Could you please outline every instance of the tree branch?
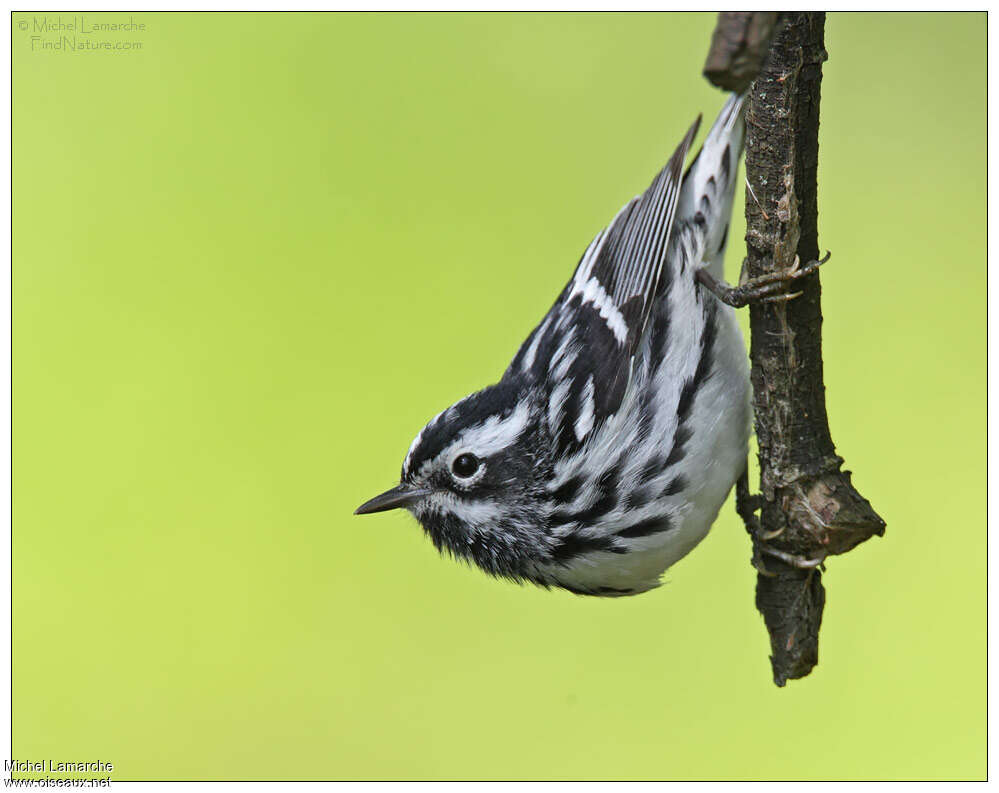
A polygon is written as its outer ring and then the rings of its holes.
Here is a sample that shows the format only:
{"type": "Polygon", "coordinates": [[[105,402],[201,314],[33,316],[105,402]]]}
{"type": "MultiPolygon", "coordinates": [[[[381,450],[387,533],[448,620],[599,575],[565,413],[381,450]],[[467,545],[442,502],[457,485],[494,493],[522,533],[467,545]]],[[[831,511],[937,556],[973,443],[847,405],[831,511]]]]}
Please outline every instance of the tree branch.
{"type": "Polygon", "coordinates": [[[720,12],[703,72],[707,79],[720,88],[741,93],[746,90],[759,72],[768,50],[777,20],[777,12],[720,12]]]}
{"type": "MultiPolygon", "coordinates": [[[[755,302],[750,304],[752,376],[762,495],[760,520],[742,504],[741,510],[752,538],[758,576],[756,602],[770,633],[774,682],[778,685],[807,675],[818,662],[818,636],[825,599],[820,562],[829,556],[844,553],[870,537],[884,534],[885,523],[853,486],[832,443],[826,414],[821,347],[821,290],[818,270],[814,269],[793,283],[797,298],[780,302],[755,302]]],[[[775,36],[750,90],[746,113],[747,247],[746,273],[751,281],[798,269],[818,259],[816,179],[821,68],[826,59],[823,12],[781,12],[775,26],[768,12],[749,12],[741,15],[721,14],[713,41],[731,40],[732,16],[751,17],[738,22],[746,32],[769,25],[775,36]]],[[[733,83],[719,59],[710,79],[727,88],[733,83]]],[[[730,71],[745,71],[738,56],[732,56],[730,71]]]]}

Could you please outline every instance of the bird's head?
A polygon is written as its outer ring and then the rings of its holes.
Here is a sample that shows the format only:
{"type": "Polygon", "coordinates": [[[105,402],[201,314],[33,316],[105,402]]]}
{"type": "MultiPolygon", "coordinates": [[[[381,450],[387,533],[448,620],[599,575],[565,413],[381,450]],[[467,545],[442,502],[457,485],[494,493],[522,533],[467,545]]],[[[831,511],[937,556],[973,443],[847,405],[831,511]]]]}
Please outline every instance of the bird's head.
{"type": "Polygon", "coordinates": [[[415,438],[403,464],[400,484],[361,505],[354,514],[367,514],[402,507],[412,511],[439,550],[476,563],[487,572],[518,579],[530,577],[545,555],[549,541],[544,531],[545,499],[544,483],[550,478],[550,465],[545,458],[541,423],[529,390],[505,381],[464,398],[432,419],[415,438]]]}

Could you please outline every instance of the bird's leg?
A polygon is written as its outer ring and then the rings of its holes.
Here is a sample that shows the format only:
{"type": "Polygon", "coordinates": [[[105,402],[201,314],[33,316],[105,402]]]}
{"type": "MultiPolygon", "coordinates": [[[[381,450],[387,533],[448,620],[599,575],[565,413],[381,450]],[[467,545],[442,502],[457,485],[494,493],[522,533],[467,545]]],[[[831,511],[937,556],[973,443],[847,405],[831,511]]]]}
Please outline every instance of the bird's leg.
{"type": "Polygon", "coordinates": [[[770,546],[768,541],[783,533],[783,528],[770,532],[763,532],[760,520],[755,513],[763,506],[763,494],[751,494],[748,476],[748,459],[747,466],[737,480],[735,489],[736,509],[753,541],[754,552],[752,560],[753,566],[763,575],[772,576],[776,574],[766,569],[763,563],[762,554],[777,558],[789,565],[801,569],[812,569],[823,564],[825,557],[811,559],[786,552],[770,546]]]}
{"type": "Polygon", "coordinates": [[[829,259],[831,254],[828,252],[822,259],[810,261],[801,267],[797,255],[791,268],[772,272],[750,279],[741,281],[739,285],[733,287],[724,281],[716,279],[705,268],[697,269],[696,274],[698,281],[725,303],[736,308],[753,303],[784,302],[799,296],[801,292],[788,293],[786,290],[790,284],[814,272],[829,259]]]}

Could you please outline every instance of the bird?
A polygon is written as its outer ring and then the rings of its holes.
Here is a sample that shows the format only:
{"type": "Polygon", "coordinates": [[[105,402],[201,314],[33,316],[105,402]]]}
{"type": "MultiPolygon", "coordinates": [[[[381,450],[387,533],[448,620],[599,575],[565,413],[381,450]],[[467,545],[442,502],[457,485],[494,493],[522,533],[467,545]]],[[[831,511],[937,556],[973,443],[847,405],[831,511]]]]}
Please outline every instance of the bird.
{"type": "Polygon", "coordinates": [[[751,388],[746,347],[733,310],[708,286],[721,283],[739,161],[744,143],[743,95],[731,94],[685,173],[683,167],[701,121],[699,115],[647,189],[627,203],[590,243],[556,302],[521,346],[498,382],[470,395],[437,414],[415,435],[403,462],[399,484],[359,506],[354,514],[369,514],[397,508],[409,509],[439,552],[475,565],[493,576],[589,596],[622,598],[658,588],[666,570],[693,550],[708,533],[728,495],[746,467],[751,419],[751,388]]]}

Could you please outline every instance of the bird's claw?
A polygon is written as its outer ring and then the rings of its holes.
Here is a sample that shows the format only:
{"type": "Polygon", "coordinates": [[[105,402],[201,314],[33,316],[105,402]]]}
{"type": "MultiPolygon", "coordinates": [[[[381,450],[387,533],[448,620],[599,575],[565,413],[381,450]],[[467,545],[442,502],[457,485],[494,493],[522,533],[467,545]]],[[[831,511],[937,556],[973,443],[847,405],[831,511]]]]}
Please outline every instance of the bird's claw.
{"type": "Polygon", "coordinates": [[[828,251],[822,259],[810,261],[801,267],[800,259],[796,256],[793,264],[788,268],[768,273],[742,282],[734,287],[714,277],[704,269],[697,270],[697,278],[701,283],[726,304],[737,308],[753,303],[768,303],[787,302],[801,296],[801,291],[789,293],[785,291],[788,285],[813,273],[831,257],[828,251]]]}
{"type": "Polygon", "coordinates": [[[807,558],[774,548],[768,543],[784,533],[785,527],[766,532],[762,530],[760,519],[755,514],[762,506],[762,494],[751,494],[749,484],[747,467],[737,480],[735,489],[736,495],[736,510],[744,522],[746,529],[753,539],[754,552],[751,563],[761,575],[772,577],[777,574],[766,568],[762,556],[766,554],[796,568],[808,570],[821,567],[825,560],[825,554],[820,558],[807,558]]]}
{"type": "Polygon", "coordinates": [[[761,552],[781,560],[787,564],[800,569],[813,569],[821,566],[824,562],[826,558],[824,555],[818,558],[808,558],[793,554],[772,547],[761,541],[759,545],[761,552]]]}

